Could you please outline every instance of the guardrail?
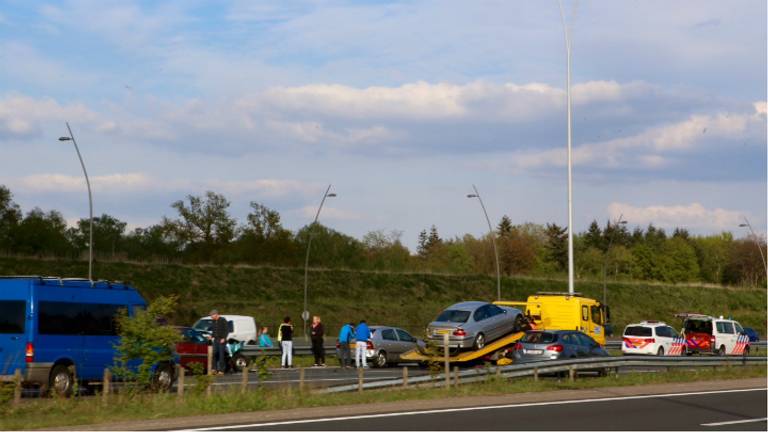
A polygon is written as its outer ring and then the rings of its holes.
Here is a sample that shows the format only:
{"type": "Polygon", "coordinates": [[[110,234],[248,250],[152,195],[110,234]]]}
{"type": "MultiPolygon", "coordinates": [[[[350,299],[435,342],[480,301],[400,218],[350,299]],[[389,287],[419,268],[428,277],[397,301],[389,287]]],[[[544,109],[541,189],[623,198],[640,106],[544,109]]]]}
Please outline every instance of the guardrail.
{"type": "MultiPolygon", "coordinates": [[[[566,372],[570,374],[574,374],[579,371],[598,371],[632,367],[706,367],[735,366],[753,364],[768,364],[768,357],[744,357],[613,357],[559,360],[534,362],[491,368],[465,370],[450,375],[447,380],[445,373],[414,377],[407,380],[408,385],[419,385],[430,384],[437,387],[445,386],[447,381],[457,380],[463,384],[483,381],[494,375],[506,378],[514,378],[566,372]]],[[[375,389],[404,386],[404,379],[392,379],[358,384],[331,387],[320,391],[326,393],[332,393],[354,391],[364,389],[375,389]]]]}

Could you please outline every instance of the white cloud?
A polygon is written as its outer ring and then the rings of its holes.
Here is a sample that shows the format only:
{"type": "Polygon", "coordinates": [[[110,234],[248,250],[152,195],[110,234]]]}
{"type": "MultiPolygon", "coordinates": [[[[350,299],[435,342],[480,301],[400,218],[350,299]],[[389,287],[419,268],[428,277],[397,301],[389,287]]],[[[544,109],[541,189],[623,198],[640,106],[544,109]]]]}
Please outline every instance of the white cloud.
{"type": "Polygon", "coordinates": [[[699,203],[693,203],[686,205],[674,205],[670,206],[658,205],[643,207],[639,207],[624,203],[614,202],[607,207],[610,216],[613,220],[621,215],[631,224],[642,225],[653,224],[657,226],[668,228],[681,227],[699,230],[732,230],[740,224],[743,212],[719,208],[708,209],[699,203]]]}
{"type": "MultiPolygon", "coordinates": [[[[344,210],[325,205],[323,208],[320,216],[320,220],[324,219],[339,220],[360,220],[364,218],[364,215],[356,212],[344,210]]],[[[300,212],[303,217],[311,220],[315,217],[318,206],[306,206],[301,208],[300,212]]]]}
{"type": "MultiPolygon", "coordinates": [[[[20,178],[15,184],[23,190],[31,192],[79,192],[85,190],[86,186],[84,176],[73,176],[58,174],[36,174],[20,178]]],[[[112,191],[110,192],[144,190],[155,185],[151,178],[141,173],[126,173],[124,174],[115,174],[90,177],[91,184],[93,191],[112,191]]]]}
{"type": "Polygon", "coordinates": [[[83,124],[90,124],[99,127],[107,123],[99,114],[82,104],[73,104],[63,105],[51,98],[37,99],[20,95],[12,95],[0,100],[0,136],[15,137],[19,138],[32,136],[40,133],[45,126],[49,127],[50,122],[56,122],[64,133],[64,121],[83,124]]]}

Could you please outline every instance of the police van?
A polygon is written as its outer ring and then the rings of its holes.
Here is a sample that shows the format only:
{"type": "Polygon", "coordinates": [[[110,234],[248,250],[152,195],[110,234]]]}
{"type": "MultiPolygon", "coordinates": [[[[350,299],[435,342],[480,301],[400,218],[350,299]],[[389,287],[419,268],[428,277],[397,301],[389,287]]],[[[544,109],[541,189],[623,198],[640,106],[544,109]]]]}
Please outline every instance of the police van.
{"type": "MultiPolygon", "coordinates": [[[[74,387],[75,379],[84,382],[101,380],[104,369],[113,366],[116,352],[114,345],[119,342],[115,320],[116,315],[120,309],[126,309],[129,315],[134,315],[137,309],[146,307],[146,302],[135,288],[122,283],[33,276],[0,277],[0,381],[13,381],[16,370],[21,372],[24,385],[38,386],[44,391],[49,390],[62,395],[69,395],[74,387]]],[[[170,374],[169,378],[172,382],[172,370],[169,366],[170,374]]]]}

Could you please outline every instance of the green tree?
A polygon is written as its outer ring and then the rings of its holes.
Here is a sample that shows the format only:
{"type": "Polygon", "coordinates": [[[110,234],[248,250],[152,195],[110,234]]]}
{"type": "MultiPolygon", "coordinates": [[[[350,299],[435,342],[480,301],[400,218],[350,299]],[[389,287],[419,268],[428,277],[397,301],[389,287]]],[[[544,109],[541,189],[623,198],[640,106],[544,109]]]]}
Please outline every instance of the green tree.
{"type": "Polygon", "coordinates": [[[12,252],[14,240],[13,235],[19,224],[22,219],[22,214],[20,208],[13,200],[13,196],[10,190],[4,186],[0,184],[0,251],[12,252]]]}
{"type": "Polygon", "coordinates": [[[547,238],[546,246],[545,244],[547,260],[554,264],[557,271],[562,271],[566,269],[568,264],[567,235],[567,229],[556,224],[547,224],[545,233],[547,238]]]}
{"type": "Polygon", "coordinates": [[[229,215],[228,210],[230,203],[224,196],[208,190],[204,197],[187,195],[188,204],[180,200],[173,203],[172,207],[178,211],[180,219],[174,220],[165,220],[164,223],[172,229],[178,241],[185,246],[186,251],[194,256],[198,256],[204,259],[209,259],[222,247],[228,245],[235,236],[236,221],[229,215]]]}
{"type": "Polygon", "coordinates": [[[165,297],[161,296],[154,299],[145,310],[140,308],[134,308],[134,315],[130,316],[125,309],[121,310],[116,319],[118,327],[119,341],[116,346],[115,371],[117,375],[136,384],[142,389],[151,387],[156,372],[173,364],[175,344],[181,340],[181,334],[172,326],[158,324],[165,321],[175,310],[177,306],[177,296],[165,297]]]}
{"type": "Polygon", "coordinates": [[[596,249],[600,251],[604,251],[607,247],[607,243],[603,237],[603,233],[595,219],[590,224],[587,232],[583,236],[584,246],[587,248],[592,248],[596,249]]]}
{"type": "Polygon", "coordinates": [[[247,216],[248,225],[246,229],[251,232],[257,238],[268,240],[274,236],[280,235],[285,231],[281,224],[281,218],[279,212],[269,208],[257,202],[252,201],[250,204],[252,210],[247,216]]]}
{"type": "Polygon", "coordinates": [[[729,262],[729,259],[733,245],[733,235],[728,232],[724,232],[718,235],[714,235],[703,237],[698,237],[692,240],[692,244],[695,249],[700,269],[701,277],[704,281],[712,283],[724,283],[723,273],[729,262]]]}
{"type": "MultiPolygon", "coordinates": [[[[127,223],[103,213],[100,217],[94,217],[93,222],[94,235],[93,239],[94,245],[94,251],[97,256],[107,256],[114,257],[116,253],[121,249],[124,238],[124,234],[127,223]]],[[[74,246],[78,251],[87,250],[90,230],[89,219],[80,219],[77,223],[77,227],[72,234],[72,239],[74,246]]]]}
{"type": "Polygon", "coordinates": [[[52,210],[46,213],[37,207],[27,213],[16,229],[13,235],[14,241],[14,249],[17,253],[42,256],[65,256],[72,252],[72,247],[67,234],[67,227],[64,218],[58,211],[52,210]]]}
{"type": "Polygon", "coordinates": [[[402,270],[410,267],[410,254],[408,250],[401,242],[402,231],[393,231],[386,233],[382,230],[368,232],[363,238],[362,242],[365,248],[367,259],[367,267],[379,270],[402,270]]]}
{"type": "Polygon", "coordinates": [[[513,225],[510,218],[506,214],[501,219],[497,227],[497,232],[499,236],[503,237],[511,234],[513,229],[513,225]]]}

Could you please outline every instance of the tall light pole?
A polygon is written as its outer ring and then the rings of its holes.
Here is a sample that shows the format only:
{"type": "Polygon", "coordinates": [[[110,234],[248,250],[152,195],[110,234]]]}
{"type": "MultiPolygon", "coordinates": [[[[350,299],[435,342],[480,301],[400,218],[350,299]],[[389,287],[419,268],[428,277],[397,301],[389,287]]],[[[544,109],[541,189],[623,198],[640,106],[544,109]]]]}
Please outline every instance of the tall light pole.
{"type": "Polygon", "coordinates": [[[81,165],[85,178],[88,190],[89,208],[89,254],[88,275],[88,279],[92,281],[93,247],[93,204],[91,187],[87,171],[84,162],[69,124],[66,121],[66,125],[70,136],[63,136],[59,138],[59,141],[72,141],[81,165]]]}
{"type": "Polygon", "coordinates": [[[766,271],[766,276],[768,280],[768,263],[766,262],[766,258],[762,251],[762,247],[759,241],[759,237],[754,232],[750,223],[746,217],[744,217],[745,223],[739,224],[739,227],[746,227],[748,228],[755,243],[758,248],[763,264],[763,266],[766,271]]]}
{"type": "Polygon", "coordinates": [[[623,214],[620,215],[614,225],[614,230],[609,238],[609,242],[606,251],[606,255],[603,261],[603,305],[607,305],[607,285],[606,281],[607,275],[607,257],[610,251],[613,241],[615,237],[615,230],[620,228],[621,225],[626,225],[627,221],[623,219],[623,214]]]}
{"type": "Polygon", "coordinates": [[[477,188],[473,183],[474,194],[468,194],[466,198],[477,198],[481,206],[485,216],[488,225],[489,233],[492,243],[495,256],[495,260],[497,281],[497,300],[501,300],[501,280],[500,269],[499,256],[495,239],[495,234],[490,221],[486,208],[477,188]]]}
{"type": "Polygon", "coordinates": [[[573,235],[573,204],[572,181],[572,109],[571,86],[571,46],[568,27],[565,20],[565,16],[562,4],[562,0],[558,0],[560,12],[564,33],[567,58],[567,80],[566,84],[567,104],[567,158],[568,192],[568,290],[569,294],[574,294],[574,278],[573,235]]]}
{"type": "Polygon", "coordinates": [[[330,192],[332,184],[329,184],[324,194],[317,211],[312,224],[309,228],[309,237],[306,252],[304,274],[304,298],[302,316],[301,316],[304,323],[304,335],[306,340],[308,338],[307,323],[310,317],[310,314],[308,310],[308,268],[311,245],[313,237],[313,230],[317,223],[325,201],[328,198],[336,197],[336,194],[330,192]]]}

